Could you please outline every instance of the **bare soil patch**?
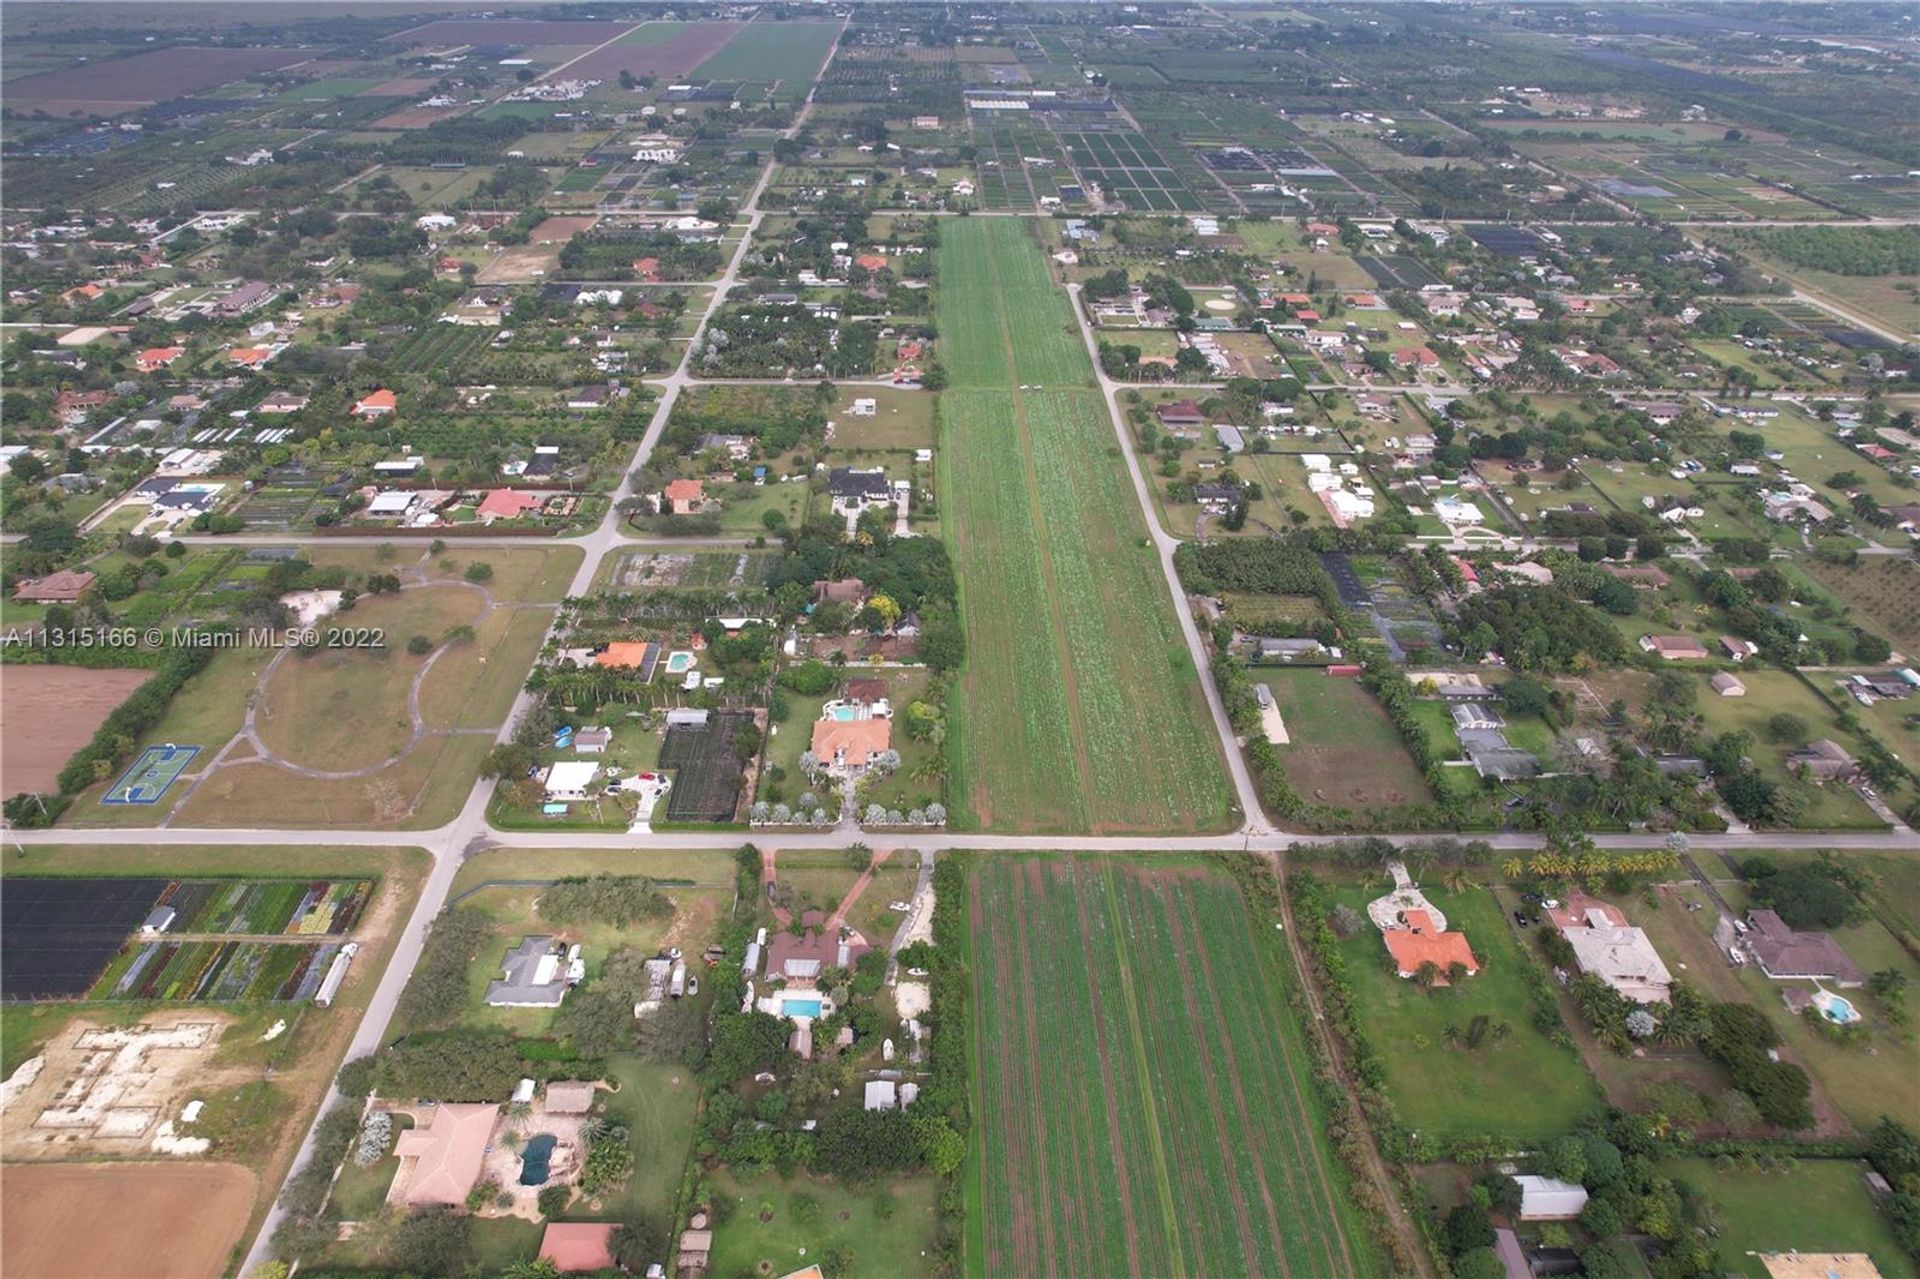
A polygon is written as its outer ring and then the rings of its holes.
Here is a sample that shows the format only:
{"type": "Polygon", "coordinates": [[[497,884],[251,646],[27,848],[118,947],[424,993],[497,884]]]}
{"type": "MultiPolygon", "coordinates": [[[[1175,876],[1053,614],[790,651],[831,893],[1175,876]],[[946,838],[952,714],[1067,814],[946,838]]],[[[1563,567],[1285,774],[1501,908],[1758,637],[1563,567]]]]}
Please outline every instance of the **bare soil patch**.
{"type": "Polygon", "coordinates": [[[507,248],[480,270],[476,278],[482,284],[528,283],[540,280],[557,270],[560,249],[576,234],[593,226],[597,217],[550,217],[532,229],[527,244],[507,248]]]}
{"type": "Polygon", "coordinates": [[[0,1118],[0,1152],[11,1166],[26,1161],[104,1157],[143,1158],[151,1155],[165,1125],[177,1122],[190,1094],[201,1096],[257,1075],[257,1070],[212,1067],[216,1052],[231,1018],[209,1010],[158,1011],[137,1021],[118,1025],[102,1017],[75,1018],[45,1045],[38,1074],[15,1095],[0,1118]]]}
{"type": "Polygon", "coordinates": [[[258,71],[282,68],[305,60],[306,52],[296,49],[179,47],[140,53],[129,57],[103,60],[10,82],[7,95],[15,105],[52,107],[85,103],[148,104],[218,86],[258,71]]]}
{"type": "Polygon", "coordinates": [[[620,35],[630,28],[631,23],[612,21],[467,20],[446,19],[430,22],[399,34],[391,39],[417,45],[502,44],[529,47],[547,45],[575,45],[591,47],[620,35]]]}
{"type": "Polygon", "coordinates": [[[408,130],[426,128],[438,122],[464,114],[469,108],[463,104],[447,107],[410,106],[382,117],[366,127],[373,129],[408,130]]]}
{"type": "Polygon", "coordinates": [[[438,82],[430,78],[403,78],[386,81],[363,92],[358,96],[367,97],[411,97],[432,92],[438,82]]]}
{"type": "Polygon", "coordinates": [[[200,1164],[56,1164],[13,1166],[0,1186],[0,1213],[7,1227],[0,1236],[0,1268],[12,1279],[206,1279],[223,1273],[245,1225],[257,1186],[254,1172],[233,1163],[200,1164]]]}
{"type": "Polygon", "coordinates": [[[46,665],[42,666],[9,666],[0,677],[0,774],[7,794],[53,791],[58,774],[72,755],[90,739],[109,714],[153,674],[143,669],[99,669],[46,665]]]}

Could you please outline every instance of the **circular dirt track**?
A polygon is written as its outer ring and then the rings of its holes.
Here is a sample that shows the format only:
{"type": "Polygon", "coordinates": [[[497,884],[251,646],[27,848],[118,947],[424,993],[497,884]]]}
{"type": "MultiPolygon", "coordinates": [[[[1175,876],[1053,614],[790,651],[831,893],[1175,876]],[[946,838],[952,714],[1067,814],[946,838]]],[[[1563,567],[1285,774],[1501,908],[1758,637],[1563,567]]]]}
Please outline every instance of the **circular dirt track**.
{"type": "Polygon", "coordinates": [[[7,1225],[0,1243],[0,1270],[10,1279],[213,1279],[224,1272],[253,1208],[257,1184],[254,1172],[233,1163],[139,1163],[85,1164],[11,1163],[0,1186],[0,1213],[7,1225]]]}
{"type": "Polygon", "coordinates": [[[445,634],[450,627],[478,625],[490,602],[479,588],[439,584],[407,589],[398,595],[365,600],[352,612],[331,615],[318,624],[323,634],[331,628],[384,628],[384,649],[325,648],[310,654],[287,652],[276,656],[271,670],[263,678],[251,721],[263,747],[276,759],[292,767],[344,773],[383,766],[415,745],[427,727],[417,719],[417,688],[423,676],[437,658],[445,634]],[[407,651],[408,640],[422,634],[435,646],[430,656],[416,656],[407,651]]]}

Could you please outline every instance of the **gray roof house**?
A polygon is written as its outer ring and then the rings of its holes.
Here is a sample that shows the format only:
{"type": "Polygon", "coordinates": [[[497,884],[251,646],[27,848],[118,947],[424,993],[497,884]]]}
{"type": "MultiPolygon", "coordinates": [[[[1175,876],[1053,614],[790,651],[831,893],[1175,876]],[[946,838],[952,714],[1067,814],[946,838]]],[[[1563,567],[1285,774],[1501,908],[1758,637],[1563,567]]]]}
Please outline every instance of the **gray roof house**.
{"type": "Polygon", "coordinates": [[[572,981],[572,971],[580,961],[570,963],[564,947],[557,945],[551,936],[525,936],[520,944],[506,952],[502,965],[504,977],[489,982],[486,993],[487,1004],[494,1007],[555,1007],[562,1003],[572,981]]]}

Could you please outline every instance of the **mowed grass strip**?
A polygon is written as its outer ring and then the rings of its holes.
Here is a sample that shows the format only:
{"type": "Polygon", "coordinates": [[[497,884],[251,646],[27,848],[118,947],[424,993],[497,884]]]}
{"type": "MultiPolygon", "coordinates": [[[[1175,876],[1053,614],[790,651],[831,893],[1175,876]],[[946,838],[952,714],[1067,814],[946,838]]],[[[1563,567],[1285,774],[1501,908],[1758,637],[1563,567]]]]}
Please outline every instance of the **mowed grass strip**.
{"type": "Polygon", "coordinates": [[[1104,857],[983,858],[973,876],[970,914],[979,1042],[975,1046],[981,1201],[967,1262],[968,1275],[1155,1276],[1254,1273],[1309,1279],[1374,1272],[1379,1262],[1319,1136],[1326,1119],[1313,1100],[1306,1047],[1285,1000],[1284,956],[1258,923],[1235,883],[1194,858],[1123,862],[1104,857]]]}
{"type": "Polygon", "coordinates": [[[950,385],[940,404],[942,478],[969,639],[969,660],[961,683],[960,732],[952,735],[958,809],[978,825],[1030,832],[1212,831],[1228,824],[1231,799],[1202,688],[1182,640],[1135,496],[1114,453],[1113,433],[1066,299],[1019,222],[960,219],[942,230],[940,313],[950,385]]]}

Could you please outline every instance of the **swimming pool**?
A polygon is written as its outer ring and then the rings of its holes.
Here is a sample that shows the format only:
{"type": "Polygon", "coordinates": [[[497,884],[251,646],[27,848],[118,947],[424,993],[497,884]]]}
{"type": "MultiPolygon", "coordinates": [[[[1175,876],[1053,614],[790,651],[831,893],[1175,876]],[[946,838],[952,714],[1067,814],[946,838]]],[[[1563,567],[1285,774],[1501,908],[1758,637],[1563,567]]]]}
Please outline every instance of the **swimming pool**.
{"type": "Polygon", "coordinates": [[[1850,1024],[1860,1019],[1860,1015],[1850,1000],[1842,996],[1822,990],[1814,997],[1814,1001],[1820,1008],[1822,1013],[1829,1021],[1842,1025],[1850,1024]]]}
{"type": "Polygon", "coordinates": [[[848,706],[834,707],[830,713],[832,719],[838,722],[854,722],[858,717],[858,713],[855,708],[848,706]]]}
{"type": "Polygon", "coordinates": [[[666,659],[666,671],[670,674],[681,674],[692,668],[696,662],[696,655],[690,651],[680,650],[671,652],[666,659]]]}
{"type": "Polygon", "coordinates": [[[819,1018],[822,1012],[823,1001],[817,998],[807,999],[788,999],[783,1000],[782,1007],[784,1014],[790,1017],[800,1017],[819,1018]]]}
{"type": "Polygon", "coordinates": [[[519,1183],[524,1186],[541,1186],[548,1180],[551,1155],[558,1139],[553,1135],[542,1133],[530,1138],[523,1149],[522,1157],[523,1163],[519,1183]]]}

